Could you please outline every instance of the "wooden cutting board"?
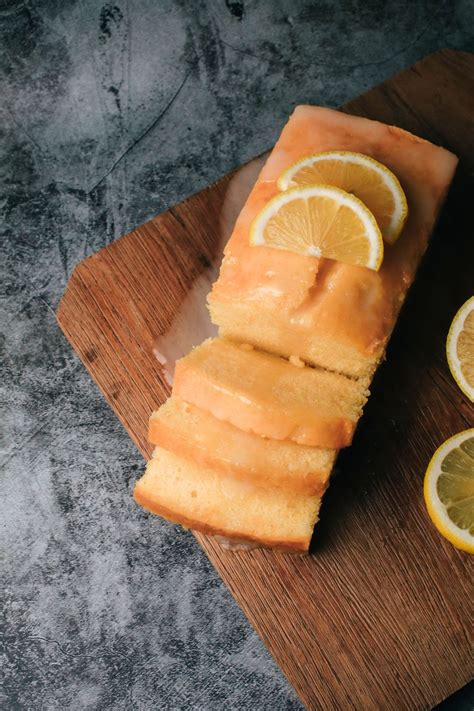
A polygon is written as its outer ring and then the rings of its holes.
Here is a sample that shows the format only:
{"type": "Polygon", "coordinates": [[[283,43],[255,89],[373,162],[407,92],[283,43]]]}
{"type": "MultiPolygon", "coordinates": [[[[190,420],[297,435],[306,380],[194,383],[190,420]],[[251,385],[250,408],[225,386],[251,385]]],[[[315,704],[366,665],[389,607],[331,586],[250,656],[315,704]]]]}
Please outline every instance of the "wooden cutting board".
{"type": "MultiPolygon", "coordinates": [[[[437,230],[393,336],[386,361],[375,378],[372,395],[352,446],[341,455],[336,476],[325,498],[310,557],[297,557],[264,551],[228,553],[209,537],[197,538],[308,709],[428,709],[469,681],[473,673],[470,619],[473,611],[472,560],[439,537],[427,517],[422,498],[422,478],[433,451],[445,438],[474,424],[473,408],[454,383],[446,363],[444,347],[449,324],[459,306],[474,292],[474,251],[472,207],[474,190],[474,55],[445,50],[427,58],[343,107],[347,112],[395,124],[448,148],[461,158],[460,167],[437,230]]],[[[59,324],[145,458],[152,451],[146,440],[148,416],[169,394],[166,373],[155,354],[171,368],[173,361],[210,330],[203,303],[224,243],[261,163],[258,158],[77,265],[58,310],[59,324]]]]}

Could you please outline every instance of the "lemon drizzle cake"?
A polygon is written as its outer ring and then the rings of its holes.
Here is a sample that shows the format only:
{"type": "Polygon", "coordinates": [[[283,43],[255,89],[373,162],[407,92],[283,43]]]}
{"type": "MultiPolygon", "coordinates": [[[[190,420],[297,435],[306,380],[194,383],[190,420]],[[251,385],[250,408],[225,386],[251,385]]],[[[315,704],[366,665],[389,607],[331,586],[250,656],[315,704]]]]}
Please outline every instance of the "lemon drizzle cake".
{"type": "Polygon", "coordinates": [[[456,156],[447,151],[398,128],[325,108],[299,105],[290,118],[263,169],[238,219],[226,249],[220,273],[209,297],[211,316],[221,335],[252,344],[270,352],[288,357],[294,354],[309,363],[355,377],[370,377],[381,359],[398,314],[424,251],[457,164],[456,156]],[[279,179],[302,158],[322,151],[356,151],[379,161],[390,169],[400,182],[408,201],[409,214],[401,234],[393,245],[386,243],[382,265],[378,271],[331,260],[276,250],[265,246],[256,248],[250,244],[250,229],[255,218],[280,191],[279,179]]]}
{"type": "MultiPolygon", "coordinates": [[[[210,311],[222,337],[205,342],[178,363],[173,395],[193,408],[193,417],[175,402],[151,418],[150,438],[160,444],[135,490],[135,499],[147,509],[202,532],[259,545],[306,552],[320,505],[320,489],[310,494],[284,476],[285,459],[278,456],[278,445],[295,447],[294,462],[304,462],[310,449],[318,462],[350,442],[367,394],[367,386],[380,359],[424,250],[458,161],[451,153],[397,128],[321,108],[301,106],[293,113],[239,217],[226,251],[219,278],[209,297],[210,311]],[[362,153],[354,162],[373,170],[373,159],[392,172],[387,184],[395,197],[399,186],[406,194],[408,205],[401,199],[389,216],[377,215],[380,202],[371,202],[381,234],[372,220],[372,243],[378,247],[378,258],[361,267],[346,254],[339,262],[301,249],[301,233],[308,237],[308,224],[301,223],[295,246],[295,234],[282,248],[281,235],[270,245],[262,225],[258,235],[253,226],[279,191],[288,190],[319,163],[329,159],[320,152],[342,153],[362,153]],[[244,446],[251,461],[230,451],[235,444],[244,446]],[[261,457],[268,447],[268,469],[266,478],[261,457]],[[261,448],[253,438],[263,438],[261,448]]],[[[367,189],[365,199],[369,204],[368,183],[360,180],[353,193],[367,189]]],[[[328,471],[316,475],[326,486],[328,471]]],[[[362,215],[353,199],[343,199],[362,215]]],[[[295,193],[279,202],[291,203],[295,193]]],[[[346,171],[344,188],[351,189],[346,171]]]]}

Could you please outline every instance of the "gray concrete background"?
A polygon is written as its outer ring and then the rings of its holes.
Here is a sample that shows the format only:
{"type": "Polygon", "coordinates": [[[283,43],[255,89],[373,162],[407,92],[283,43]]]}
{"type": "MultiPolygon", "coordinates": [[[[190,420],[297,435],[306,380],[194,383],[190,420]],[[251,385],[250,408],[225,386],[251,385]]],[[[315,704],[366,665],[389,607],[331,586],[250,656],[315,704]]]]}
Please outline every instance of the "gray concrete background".
{"type": "MultiPolygon", "coordinates": [[[[1,163],[2,256],[1,260],[2,436],[3,442],[0,501],[2,571],[3,709],[244,709],[301,709],[299,702],[190,534],[144,513],[131,501],[131,489],[143,462],[56,326],[54,312],[75,263],[271,145],[291,109],[298,101],[337,106],[437,48],[474,49],[474,1],[425,1],[193,0],[0,0],[1,124],[3,130],[1,163]]],[[[467,691],[448,708],[474,708],[474,695],[467,691]]]]}

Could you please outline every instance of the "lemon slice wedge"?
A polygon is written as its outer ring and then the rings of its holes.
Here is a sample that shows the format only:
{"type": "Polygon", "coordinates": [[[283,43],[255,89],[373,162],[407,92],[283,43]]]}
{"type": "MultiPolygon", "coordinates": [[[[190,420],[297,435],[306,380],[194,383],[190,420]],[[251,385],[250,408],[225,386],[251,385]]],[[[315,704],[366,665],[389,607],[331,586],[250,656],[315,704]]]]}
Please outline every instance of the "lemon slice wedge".
{"type": "Polygon", "coordinates": [[[295,252],[299,254],[327,258],[376,270],[380,267],[384,252],[382,236],[372,213],[358,198],[334,186],[319,185],[290,189],[272,198],[255,218],[250,229],[250,242],[254,245],[271,247],[295,252]]]}
{"type": "Polygon", "coordinates": [[[470,400],[474,403],[474,295],[459,309],[453,320],[448,334],[446,347],[447,359],[451,372],[459,387],[470,400]]]}
{"type": "Polygon", "coordinates": [[[323,184],[336,186],[358,197],[372,212],[386,242],[393,244],[400,234],[408,214],[408,209],[406,197],[398,179],[386,166],[372,158],[363,154],[347,151],[329,151],[304,157],[284,171],[278,180],[278,188],[283,191],[298,186],[302,187],[317,184],[323,184]]]}
{"type": "Polygon", "coordinates": [[[456,547],[472,554],[474,553],[474,429],[469,429],[452,437],[442,444],[435,453],[429,464],[424,481],[424,496],[428,512],[432,521],[440,533],[456,547]]]}

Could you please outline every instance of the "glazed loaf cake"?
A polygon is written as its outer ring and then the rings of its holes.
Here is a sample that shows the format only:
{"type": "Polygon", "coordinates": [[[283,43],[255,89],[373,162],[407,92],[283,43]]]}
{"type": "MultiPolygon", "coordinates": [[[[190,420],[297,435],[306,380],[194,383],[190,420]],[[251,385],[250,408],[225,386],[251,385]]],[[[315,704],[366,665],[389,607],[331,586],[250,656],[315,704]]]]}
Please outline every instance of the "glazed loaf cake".
{"type": "Polygon", "coordinates": [[[226,249],[219,276],[209,296],[210,314],[221,335],[285,357],[297,356],[307,363],[354,377],[370,377],[383,356],[386,345],[429,238],[456,167],[457,158],[446,150],[395,127],[319,107],[298,106],[290,118],[263,169],[238,219],[226,249]],[[360,152],[383,163],[397,176],[407,196],[409,215],[401,235],[394,245],[386,244],[383,262],[379,271],[273,249],[264,246],[256,248],[249,243],[249,228],[254,218],[272,197],[278,193],[277,178],[289,167],[304,156],[330,150],[360,152]]]}
{"type": "Polygon", "coordinates": [[[237,221],[225,253],[220,275],[208,299],[212,317],[221,337],[208,340],[177,363],[172,399],[150,418],[149,440],[158,445],[145,473],[135,487],[135,499],[148,510],[205,533],[291,551],[307,552],[321,501],[339,448],[350,444],[368,394],[368,389],[426,246],[458,161],[451,153],[397,128],[321,108],[302,106],[295,110],[259,177],[237,221]],[[382,162],[398,177],[408,199],[409,217],[397,242],[384,246],[384,259],[379,272],[325,259],[249,244],[249,229],[254,218],[277,192],[277,178],[303,156],[327,150],[357,151],[382,162]]]}

